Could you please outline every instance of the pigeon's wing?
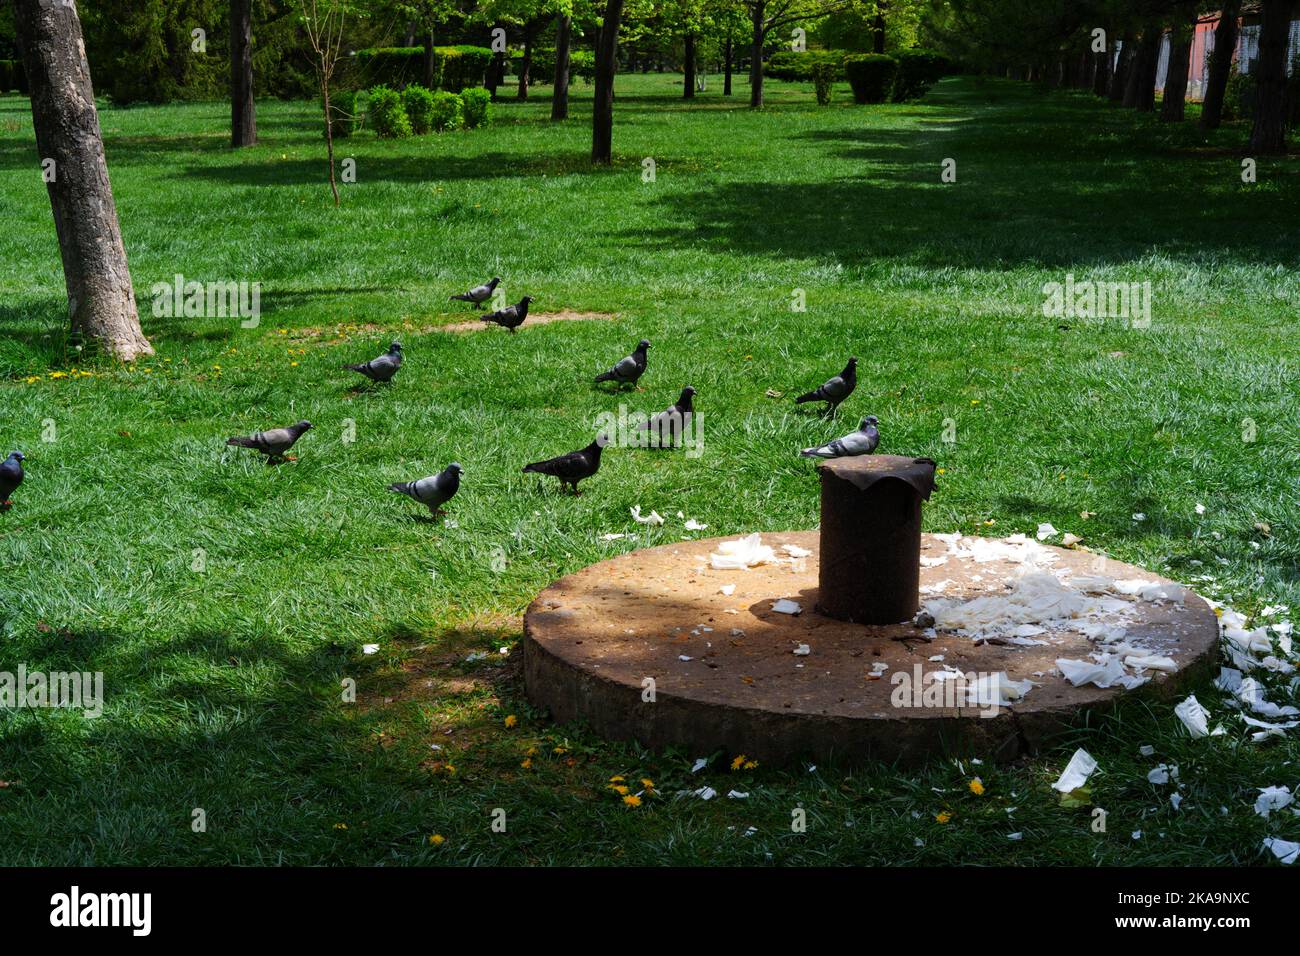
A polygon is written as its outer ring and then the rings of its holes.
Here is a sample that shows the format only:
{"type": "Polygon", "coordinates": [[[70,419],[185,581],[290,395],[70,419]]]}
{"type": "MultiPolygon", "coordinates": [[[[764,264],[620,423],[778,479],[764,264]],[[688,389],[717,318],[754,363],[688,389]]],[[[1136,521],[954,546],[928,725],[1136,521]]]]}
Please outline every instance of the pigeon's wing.
{"type": "Polygon", "coordinates": [[[413,483],[412,496],[424,504],[434,507],[444,502],[448,497],[439,486],[438,475],[422,478],[413,483]]]}
{"type": "Polygon", "coordinates": [[[253,437],[257,442],[257,448],[265,453],[278,454],[289,449],[296,440],[295,435],[287,428],[280,428],[257,433],[253,437]]]}
{"type": "Polygon", "coordinates": [[[635,376],[639,370],[638,363],[634,356],[627,356],[619,361],[612,370],[617,377],[625,379],[635,376]]]}
{"type": "Polygon", "coordinates": [[[585,477],[589,468],[589,463],[585,451],[574,451],[527,467],[531,470],[564,479],[571,479],[585,477]]]}
{"type": "Polygon", "coordinates": [[[837,375],[825,381],[818,391],[826,398],[831,399],[837,399],[846,396],[850,390],[848,383],[841,376],[837,375]]]}
{"type": "Polygon", "coordinates": [[[10,460],[0,464],[0,501],[7,500],[12,493],[22,482],[24,476],[20,465],[16,461],[10,460]]]}

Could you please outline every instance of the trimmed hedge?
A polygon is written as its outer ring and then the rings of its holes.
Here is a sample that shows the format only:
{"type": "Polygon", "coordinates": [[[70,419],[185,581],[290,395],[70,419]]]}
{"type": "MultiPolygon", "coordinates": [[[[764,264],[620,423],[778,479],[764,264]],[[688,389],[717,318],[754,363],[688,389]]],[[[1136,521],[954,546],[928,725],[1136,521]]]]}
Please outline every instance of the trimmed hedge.
{"type": "MultiPolygon", "coordinates": [[[[424,47],[395,47],[362,49],[355,53],[358,81],[364,85],[382,85],[397,89],[424,82],[424,47]]],[[[434,47],[433,89],[457,92],[464,88],[481,86],[488,66],[493,56],[491,49],[475,46],[434,47]]]]}
{"type": "Polygon", "coordinates": [[[362,127],[366,108],[364,91],[354,91],[342,90],[337,92],[331,91],[330,104],[330,120],[332,136],[336,138],[346,138],[362,127]]]}
{"type": "Polygon", "coordinates": [[[464,122],[462,100],[459,94],[444,91],[431,94],[431,126],[434,131],[439,132],[461,128],[464,122]]]}
{"type": "Polygon", "coordinates": [[[410,136],[412,132],[411,124],[404,108],[401,95],[395,90],[386,86],[376,86],[368,92],[368,114],[377,135],[381,138],[401,138],[410,136]]]}
{"type": "Polygon", "coordinates": [[[814,79],[814,68],[821,64],[829,64],[834,70],[833,80],[844,80],[843,66],[846,54],[842,51],[810,51],[799,53],[791,51],[779,51],[770,57],[764,67],[765,76],[786,81],[810,81],[814,79]]]}
{"type": "Polygon", "coordinates": [[[831,89],[836,77],[837,69],[836,64],[825,62],[820,62],[813,65],[812,76],[817,102],[821,106],[829,105],[831,101],[831,89]]]}
{"type": "Polygon", "coordinates": [[[898,62],[898,72],[894,87],[893,100],[898,101],[917,99],[947,73],[949,68],[948,61],[940,54],[931,50],[918,48],[901,51],[896,55],[898,62]]]}
{"type": "MultiPolygon", "coordinates": [[[[533,51],[530,73],[530,85],[550,85],[554,82],[556,49],[552,48],[540,48],[533,51]]],[[[570,49],[570,79],[577,77],[589,83],[595,79],[595,59],[593,51],[570,49]]],[[[522,67],[523,53],[519,51],[511,54],[510,61],[512,74],[518,76],[522,67]]]]}
{"type": "Polygon", "coordinates": [[[898,61],[891,56],[883,54],[859,54],[846,57],[844,61],[845,74],[852,88],[855,102],[859,104],[880,103],[885,102],[892,94],[899,67],[898,61]]]}
{"type": "Polygon", "coordinates": [[[491,95],[486,89],[478,88],[471,88],[463,91],[460,95],[463,111],[464,126],[469,129],[489,125],[491,121],[491,95]]]}
{"type": "Polygon", "coordinates": [[[25,68],[22,61],[15,59],[11,60],[0,60],[0,93],[15,91],[25,95],[29,93],[25,68]]]}
{"type": "MultiPolygon", "coordinates": [[[[434,128],[435,112],[435,94],[423,86],[411,83],[401,92],[402,103],[413,133],[419,135],[426,134],[434,128]]],[[[455,95],[441,93],[436,96],[455,95]]]]}

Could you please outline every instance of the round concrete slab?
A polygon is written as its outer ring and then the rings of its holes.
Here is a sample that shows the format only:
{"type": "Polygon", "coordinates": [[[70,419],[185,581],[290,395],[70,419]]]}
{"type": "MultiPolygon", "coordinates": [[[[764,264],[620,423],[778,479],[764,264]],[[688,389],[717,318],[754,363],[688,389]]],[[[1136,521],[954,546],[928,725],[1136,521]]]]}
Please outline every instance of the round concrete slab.
{"type": "MultiPolygon", "coordinates": [[[[1036,750],[1043,738],[1080,723],[1087,711],[1113,704],[1123,694],[1169,695],[1213,666],[1218,640],[1218,618],[1202,599],[1188,592],[1183,602],[1111,598],[1113,623],[1125,627],[1126,641],[1177,663],[1175,673],[1141,672],[1152,679],[1136,690],[1071,685],[1055,670],[1057,658],[1086,660],[1097,647],[1071,620],[1029,639],[1045,643],[982,643],[949,631],[928,635],[912,623],[865,627],[816,614],[819,533],[795,532],[762,535],[783,559],[742,570],[713,570],[708,556],[727,538],[710,538],[635,551],[588,567],[547,587],[526,611],[523,655],[527,696],[562,722],[582,720],[607,738],[636,740],[651,748],[679,745],[700,756],[720,749],[777,765],[797,758],[915,760],[950,752],[1005,759],[1036,750]],[[935,673],[954,669],[1034,682],[1026,696],[1000,708],[982,707],[933,689],[935,673]],[[772,609],[783,598],[801,608],[795,616],[772,609]],[[785,545],[810,552],[801,559],[786,556],[785,545]]],[[[964,600],[1004,595],[1025,567],[1012,558],[953,552],[945,540],[925,534],[922,544],[922,605],[935,596],[964,600]]],[[[1174,584],[1138,568],[1082,551],[1045,548],[1044,566],[1059,578],[1094,576],[1174,584]]]]}

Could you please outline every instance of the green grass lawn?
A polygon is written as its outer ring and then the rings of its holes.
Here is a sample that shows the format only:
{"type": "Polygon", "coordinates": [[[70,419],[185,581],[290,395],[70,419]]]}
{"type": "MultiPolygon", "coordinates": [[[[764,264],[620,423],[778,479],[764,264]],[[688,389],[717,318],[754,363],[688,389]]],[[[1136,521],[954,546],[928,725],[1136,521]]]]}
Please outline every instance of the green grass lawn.
{"type": "MultiPolygon", "coordinates": [[[[677,76],[620,77],[612,169],[588,167],[590,88],[577,86],[572,120],[553,126],[546,97],[500,103],[492,128],[385,143],[366,131],[339,146],[358,171],[332,207],[314,104],[259,102],[259,146],[231,152],[226,104],[100,110],[112,181],[144,324],[158,356],[130,367],[81,360],[61,330],[67,312],[60,262],[26,100],[0,97],[0,442],[26,452],[28,479],[0,521],[0,669],[104,671],[108,705],[97,721],[64,710],[0,714],[0,863],[15,864],[697,864],[1258,864],[1264,835],[1300,840],[1300,817],[1254,815],[1255,787],[1297,784],[1298,735],[1257,745],[1212,686],[1195,688],[1228,735],[1190,741],[1165,702],[1134,701],[1035,759],[1004,767],[944,761],[919,771],[824,766],[730,772],[727,754],[691,775],[692,753],[653,754],[550,722],[525,704],[514,656],[524,606],[548,581],[599,559],[682,536],[679,510],[719,534],[815,527],[819,502],[813,466],[793,453],[877,414],[884,452],[934,456],[945,471],[925,512],[926,530],[1004,535],[1050,521],[1096,549],[1178,579],[1252,614],[1268,603],[1300,606],[1296,333],[1300,163],[1261,159],[1257,185],[1239,181],[1246,130],[1229,125],[1211,139],[1078,95],[954,77],[917,104],[853,107],[844,87],[821,109],[808,85],[771,82],[765,111],[710,91],[683,103],[677,76]],[[520,470],[524,463],[585,445],[602,411],[664,408],[687,382],[697,387],[706,448],[699,458],[615,448],[577,499],[520,470]],[[1152,283],[1152,326],[1043,317],[1043,286],[1067,276],[1152,283]],[[261,282],[263,321],[154,318],[149,288],[180,273],[188,279],[261,282]],[[615,319],[459,334],[434,329],[473,314],[446,297],[496,273],[537,312],[613,312],[615,319]],[[454,459],[466,469],[448,524],[430,524],[385,485],[430,473],[454,459]],[[1077,745],[1099,758],[1091,798],[1109,814],[1106,833],[1094,832],[1089,808],[1063,808],[1050,786],[1077,745]],[[305,417],[315,423],[290,464],[269,468],[223,439],[305,417]],[[834,424],[794,408],[792,398],[839,369],[857,354],[860,385],[834,424]],[[619,398],[589,383],[644,336],[654,341],[643,391],[619,398]],[[340,365],[376,355],[399,336],[408,361],[392,388],[363,389],[340,365]],[[653,779],[659,795],[630,810],[606,786],[612,776],[653,779]],[[1179,763],[1185,801],[1178,811],[1145,774],[1157,762],[1179,763]],[[749,800],[673,799],[678,789],[748,790],[749,800]],[[671,516],[659,529],[633,524],[631,505],[671,516]],[[791,833],[791,809],[808,810],[808,832],[791,833]],[[943,159],[957,160],[957,183],[940,183],[943,159]],[[340,681],[357,680],[358,703],[342,702],[340,681]],[[506,832],[491,831],[493,808],[507,811],[506,832]],[[206,833],[191,830],[194,808],[206,811],[206,833]]],[[[1286,703],[1285,681],[1269,679],[1271,699],[1286,703]]]]}

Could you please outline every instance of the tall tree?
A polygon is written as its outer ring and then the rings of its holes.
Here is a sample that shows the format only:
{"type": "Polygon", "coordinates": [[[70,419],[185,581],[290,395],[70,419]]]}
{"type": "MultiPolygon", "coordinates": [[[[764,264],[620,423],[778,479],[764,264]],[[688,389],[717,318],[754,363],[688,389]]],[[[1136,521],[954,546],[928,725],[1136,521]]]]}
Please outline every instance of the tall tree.
{"type": "Polygon", "coordinates": [[[751,87],[750,106],[757,109],[763,106],[763,50],[771,34],[801,22],[821,18],[849,6],[849,0],[740,0],[748,13],[750,23],[751,55],[750,77],[751,87]]]}
{"type": "Polygon", "coordinates": [[[618,34],[624,6],[624,0],[607,0],[598,36],[595,63],[595,81],[593,113],[592,163],[607,165],[612,162],[612,138],[614,83],[617,67],[618,34]]]}
{"type": "Polygon", "coordinates": [[[1185,115],[1185,102],[1190,70],[1191,52],[1197,20],[1195,4],[1182,6],[1176,13],[1170,35],[1170,48],[1160,119],[1169,122],[1181,122],[1185,115]]]}
{"type": "Polygon", "coordinates": [[[256,142],[256,126],[253,90],[252,43],[252,0],[230,0],[230,81],[232,116],[232,147],[250,146],[256,142]]]}
{"type": "Polygon", "coordinates": [[[1232,70],[1232,59],[1238,36],[1238,17],[1240,6],[1239,0],[1230,0],[1224,3],[1214,34],[1214,46],[1211,54],[1200,122],[1201,129],[1208,130],[1217,129],[1221,123],[1226,87],[1232,70]]]}
{"type": "Polygon", "coordinates": [[[568,94],[573,23],[572,10],[568,12],[562,11],[556,15],[556,35],[555,68],[553,83],[551,119],[557,121],[566,119],[568,115],[568,94]]]}
{"type": "Polygon", "coordinates": [[[129,361],[154,352],[140,328],[137,306],[109,178],[80,21],[74,4],[50,3],[45,0],[14,0],[15,24],[30,88],[33,124],[47,184],[62,259],[72,330],[83,334],[120,360],[129,361]]]}
{"type": "Polygon", "coordinates": [[[1255,70],[1257,91],[1255,117],[1250,140],[1250,149],[1257,154],[1281,154],[1286,152],[1286,105],[1287,69],[1286,56],[1294,0],[1262,0],[1262,19],[1259,38],[1259,53],[1255,70]]]}

